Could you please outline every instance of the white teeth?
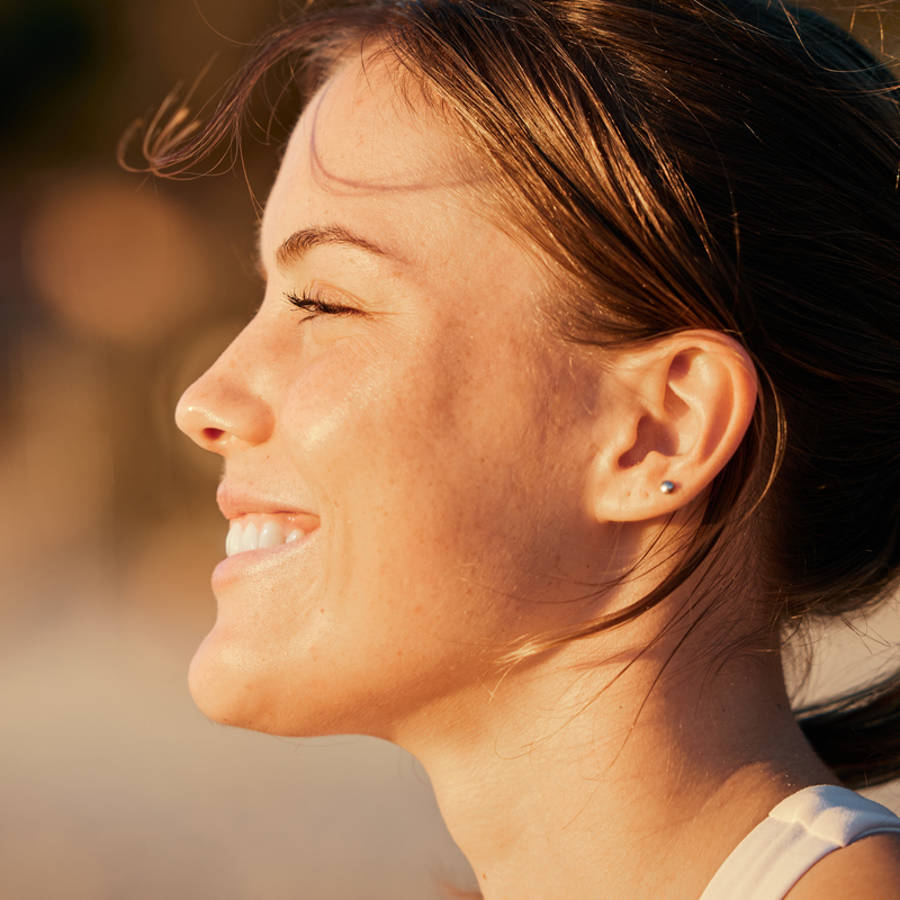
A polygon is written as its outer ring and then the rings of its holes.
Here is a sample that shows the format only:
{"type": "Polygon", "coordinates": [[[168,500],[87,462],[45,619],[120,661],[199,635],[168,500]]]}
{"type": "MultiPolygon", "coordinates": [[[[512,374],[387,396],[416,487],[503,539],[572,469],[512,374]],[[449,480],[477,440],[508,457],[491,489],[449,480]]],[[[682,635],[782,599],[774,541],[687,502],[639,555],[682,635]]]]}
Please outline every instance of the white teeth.
{"type": "Polygon", "coordinates": [[[305,536],[305,532],[300,529],[291,529],[286,537],[281,523],[269,518],[260,524],[253,521],[234,520],[230,524],[226,540],[226,556],[232,556],[238,553],[259,549],[273,549],[285,543],[291,543],[299,540],[305,536]]]}
{"type": "Polygon", "coordinates": [[[242,527],[238,521],[231,521],[226,540],[226,555],[229,557],[239,552],[241,548],[242,527]]]}
{"type": "Polygon", "coordinates": [[[259,548],[270,548],[278,546],[284,543],[284,536],[281,527],[273,521],[269,520],[262,527],[259,533],[258,544],[259,548]]]}
{"type": "Polygon", "coordinates": [[[257,527],[254,522],[249,522],[244,528],[240,548],[241,551],[250,551],[258,548],[258,538],[259,536],[257,527]]]}

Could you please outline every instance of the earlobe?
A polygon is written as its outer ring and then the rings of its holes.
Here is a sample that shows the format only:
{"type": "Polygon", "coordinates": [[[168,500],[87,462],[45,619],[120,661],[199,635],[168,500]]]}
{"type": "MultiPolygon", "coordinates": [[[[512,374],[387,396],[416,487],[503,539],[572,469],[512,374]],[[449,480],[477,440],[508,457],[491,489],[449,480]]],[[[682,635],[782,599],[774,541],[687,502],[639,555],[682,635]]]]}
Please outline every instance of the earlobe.
{"type": "Polygon", "coordinates": [[[621,362],[609,376],[615,382],[612,397],[596,427],[606,440],[595,441],[598,450],[592,461],[592,506],[598,519],[605,521],[641,521],[670,513],[701,494],[737,450],[753,416],[758,388],[755,368],[745,349],[735,339],[716,331],[696,330],[679,332],[622,353],[621,362]]]}

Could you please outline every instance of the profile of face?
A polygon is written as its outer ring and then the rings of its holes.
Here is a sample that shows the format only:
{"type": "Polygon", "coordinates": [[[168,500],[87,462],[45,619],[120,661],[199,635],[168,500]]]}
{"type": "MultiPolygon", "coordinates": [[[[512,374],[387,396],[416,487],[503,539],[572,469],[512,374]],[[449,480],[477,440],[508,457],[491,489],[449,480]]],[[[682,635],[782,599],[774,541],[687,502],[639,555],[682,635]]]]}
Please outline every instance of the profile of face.
{"type": "Polygon", "coordinates": [[[178,403],[177,424],[198,443],[225,459],[218,503],[231,523],[229,553],[212,574],[218,618],[192,660],[189,684],[198,707],[216,721],[287,735],[363,732],[401,742],[415,724],[474,714],[497,678],[496,658],[516,637],[566,625],[579,610],[555,601],[601,576],[603,558],[585,481],[598,389],[572,361],[569,346],[549,336],[535,309],[548,278],[536,258],[489,220],[479,205],[485,186],[475,165],[462,166],[456,136],[425,104],[399,91],[389,64],[362,65],[351,59],[313,97],[293,132],[263,216],[260,249],[267,280],[264,299],[253,320],[178,403]]]}

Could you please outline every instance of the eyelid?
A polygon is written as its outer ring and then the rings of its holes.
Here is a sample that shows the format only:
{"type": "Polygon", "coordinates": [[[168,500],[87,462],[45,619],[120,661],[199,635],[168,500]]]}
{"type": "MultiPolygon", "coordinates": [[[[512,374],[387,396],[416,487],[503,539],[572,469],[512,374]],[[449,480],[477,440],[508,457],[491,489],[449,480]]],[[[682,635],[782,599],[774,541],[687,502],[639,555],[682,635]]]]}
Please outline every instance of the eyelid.
{"type": "Polygon", "coordinates": [[[299,296],[291,291],[284,291],[283,295],[286,301],[295,308],[311,312],[302,321],[308,318],[312,318],[318,315],[358,315],[363,312],[359,309],[331,301],[322,296],[321,292],[315,289],[315,284],[303,289],[299,296]]]}

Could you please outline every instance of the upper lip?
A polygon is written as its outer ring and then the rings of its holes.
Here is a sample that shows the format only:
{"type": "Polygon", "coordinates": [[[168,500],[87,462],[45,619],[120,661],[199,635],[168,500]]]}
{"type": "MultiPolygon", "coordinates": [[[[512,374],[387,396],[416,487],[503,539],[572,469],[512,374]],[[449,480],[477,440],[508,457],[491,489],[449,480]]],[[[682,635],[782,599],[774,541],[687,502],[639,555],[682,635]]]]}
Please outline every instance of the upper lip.
{"type": "Polygon", "coordinates": [[[288,503],[282,499],[243,489],[239,486],[223,482],[218,487],[216,497],[217,505],[226,519],[231,520],[250,513],[275,514],[274,513],[316,515],[308,510],[298,506],[288,503]]]}

